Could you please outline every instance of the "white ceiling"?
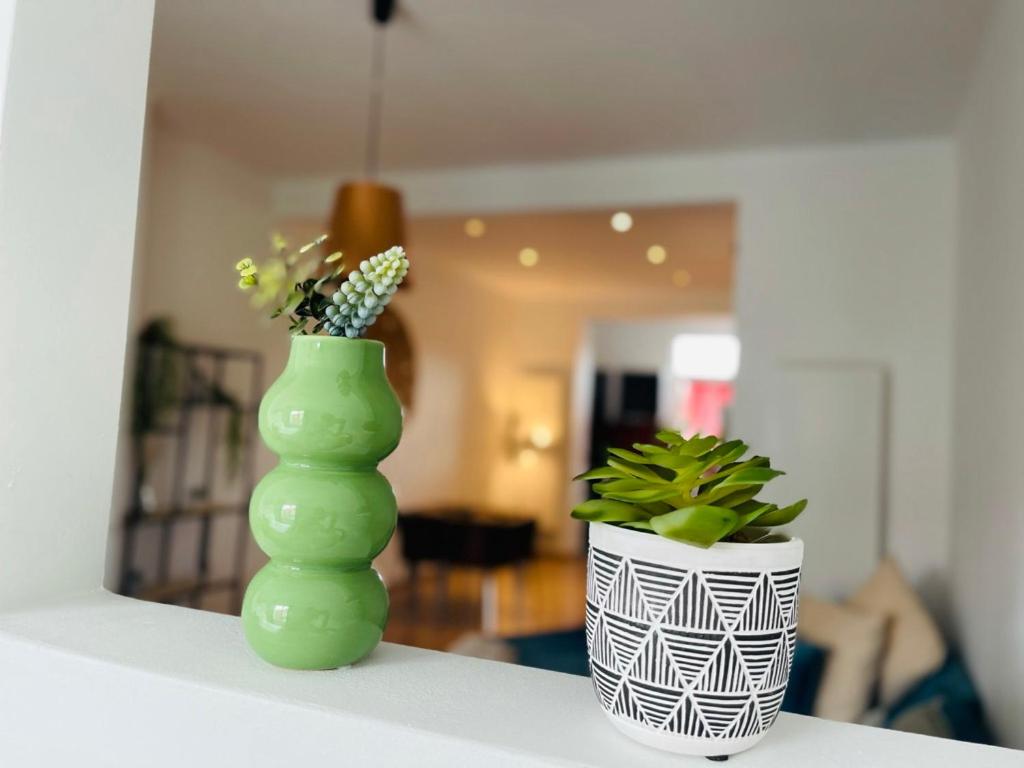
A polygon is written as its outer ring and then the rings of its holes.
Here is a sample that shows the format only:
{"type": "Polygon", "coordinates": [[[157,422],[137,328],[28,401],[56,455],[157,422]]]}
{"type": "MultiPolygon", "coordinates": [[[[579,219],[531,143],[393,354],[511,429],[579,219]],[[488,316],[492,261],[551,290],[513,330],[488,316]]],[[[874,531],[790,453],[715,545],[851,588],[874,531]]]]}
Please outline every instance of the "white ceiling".
{"type": "MultiPolygon", "coordinates": [[[[980,0],[407,0],[389,31],[382,163],[386,169],[482,165],[611,155],[817,142],[861,141],[948,133],[953,124],[990,3],[980,0]]],[[[359,169],[363,155],[371,29],[364,0],[158,0],[150,96],[166,121],[274,176],[359,169]]]]}

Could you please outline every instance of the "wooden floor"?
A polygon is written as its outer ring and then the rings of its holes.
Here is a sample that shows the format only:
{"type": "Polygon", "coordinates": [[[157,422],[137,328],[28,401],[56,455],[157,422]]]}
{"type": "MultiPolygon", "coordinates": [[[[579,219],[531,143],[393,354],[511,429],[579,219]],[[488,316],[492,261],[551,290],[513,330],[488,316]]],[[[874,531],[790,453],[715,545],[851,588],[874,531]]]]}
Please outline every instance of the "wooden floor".
{"type": "MultiPolygon", "coordinates": [[[[441,567],[421,565],[416,577],[417,590],[409,583],[388,586],[391,596],[391,614],[384,637],[386,641],[443,651],[465,634],[482,631],[482,600],[483,578],[480,570],[465,568],[453,569],[446,575],[441,567]]],[[[586,581],[585,559],[539,558],[523,566],[521,572],[511,567],[496,571],[496,602],[494,614],[496,634],[504,637],[582,627],[584,620],[586,581]]]]}

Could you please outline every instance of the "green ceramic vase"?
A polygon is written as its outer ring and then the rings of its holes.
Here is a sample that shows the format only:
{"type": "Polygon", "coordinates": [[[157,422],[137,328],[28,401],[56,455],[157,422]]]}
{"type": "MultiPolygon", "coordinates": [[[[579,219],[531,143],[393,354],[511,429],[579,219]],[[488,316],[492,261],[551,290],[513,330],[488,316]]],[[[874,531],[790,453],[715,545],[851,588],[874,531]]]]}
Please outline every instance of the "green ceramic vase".
{"type": "Polygon", "coordinates": [[[322,336],[294,336],[287,367],[264,396],[259,411],[259,430],[266,445],[280,457],[280,464],[257,484],[250,503],[250,526],[256,541],[271,560],[249,583],[241,613],[246,638],[256,653],[271,664],[294,669],[328,669],[351,664],[367,656],[380,641],[388,614],[388,593],[379,575],[371,566],[372,559],[383,550],[396,528],[397,506],[390,484],[376,467],[399,444],[402,422],[400,405],[385,375],[383,344],[373,341],[322,336]]]}

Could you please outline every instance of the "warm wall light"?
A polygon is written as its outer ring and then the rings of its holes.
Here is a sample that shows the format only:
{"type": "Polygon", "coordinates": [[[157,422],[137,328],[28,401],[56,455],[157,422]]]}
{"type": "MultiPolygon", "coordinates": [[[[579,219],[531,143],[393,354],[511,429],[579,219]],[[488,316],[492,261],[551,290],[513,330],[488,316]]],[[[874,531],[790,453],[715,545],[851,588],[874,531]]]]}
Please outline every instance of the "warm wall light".
{"type": "Polygon", "coordinates": [[[518,460],[525,465],[524,456],[529,455],[529,463],[535,463],[537,459],[556,448],[559,443],[559,439],[556,435],[555,429],[546,422],[538,421],[528,425],[524,424],[525,418],[522,414],[515,413],[508,416],[505,437],[505,442],[508,455],[518,460]]]}
{"type": "Polygon", "coordinates": [[[633,225],[633,219],[631,215],[624,211],[620,211],[613,214],[610,222],[613,229],[617,232],[624,233],[629,231],[633,225]]]}
{"type": "Polygon", "coordinates": [[[673,283],[678,287],[683,288],[687,287],[692,282],[692,278],[689,272],[684,269],[679,269],[673,272],[672,279],[673,283]]]}
{"type": "Polygon", "coordinates": [[[652,264],[659,265],[664,263],[667,257],[667,251],[662,245],[652,245],[647,249],[646,256],[648,261],[652,264]]]}
{"type": "Polygon", "coordinates": [[[509,421],[508,447],[509,453],[517,459],[522,466],[531,466],[536,464],[540,457],[555,448],[556,442],[554,431],[545,424],[536,424],[524,431],[517,426],[520,422],[520,417],[516,416],[509,421]]]}
{"type": "Polygon", "coordinates": [[[470,218],[465,222],[464,229],[467,236],[475,238],[483,236],[486,231],[486,226],[484,220],[477,218],[470,218]]]}
{"type": "Polygon", "coordinates": [[[519,253],[518,259],[521,265],[525,267],[531,267],[537,264],[539,260],[539,255],[536,249],[530,248],[523,248],[519,253]]]}
{"type": "Polygon", "coordinates": [[[529,441],[535,449],[546,449],[552,446],[554,439],[553,433],[551,429],[544,425],[535,425],[530,430],[529,441]]]}
{"type": "Polygon", "coordinates": [[[522,467],[533,467],[538,463],[539,457],[538,452],[532,449],[526,448],[520,451],[517,456],[517,460],[522,467]]]}
{"type": "Polygon", "coordinates": [[[735,336],[727,334],[681,334],[672,339],[671,356],[672,373],[678,378],[701,381],[732,381],[738,372],[740,357],[740,342],[735,336]]]}

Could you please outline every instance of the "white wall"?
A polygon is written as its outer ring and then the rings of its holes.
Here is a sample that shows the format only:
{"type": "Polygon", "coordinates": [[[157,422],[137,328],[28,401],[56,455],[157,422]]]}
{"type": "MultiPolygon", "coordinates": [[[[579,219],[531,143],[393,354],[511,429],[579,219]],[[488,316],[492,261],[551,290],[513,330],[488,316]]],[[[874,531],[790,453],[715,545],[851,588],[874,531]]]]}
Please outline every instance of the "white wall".
{"type": "Polygon", "coordinates": [[[0,146],[2,146],[2,136],[4,105],[7,83],[7,77],[10,58],[15,8],[15,0],[0,0],[0,146]]]}
{"type": "Polygon", "coordinates": [[[1024,747],[1024,472],[1024,350],[1020,339],[1024,323],[1024,77],[1024,2],[1006,0],[996,5],[958,126],[960,190],[960,249],[957,276],[957,306],[953,540],[954,598],[959,636],[995,726],[1008,746],[1024,747]]]}
{"type": "Polygon", "coordinates": [[[86,4],[35,0],[16,3],[3,116],[3,150],[0,154],[0,282],[6,297],[0,305],[0,420],[0,561],[8,577],[0,584],[0,607],[99,588],[103,573],[121,389],[153,7],[152,1],[100,0],[86,4]]]}
{"type": "MultiPolygon", "coordinates": [[[[264,255],[273,226],[267,180],[233,160],[184,136],[182,132],[162,119],[158,109],[151,109],[147,117],[136,245],[136,261],[129,326],[128,374],[122,415],[106,580],[107,586],[116,590],[120,556],[121,521],[130,500],[132,458],[129,443],[131,378],[134,374],[134,353],[136,333],[151,319],[169,317],[179,341],[262,351],[267,366],[264,387],[284,364],[289,346],[286,331],[262,321],[261,314],[248,305],[247,297],[235,288],[234,263],[244,255],[264,255]]],[[[234,539],[227,520],[214,528],[212,566],[224,568],[213,577],[226,576],[231,567],[234,539]]],[[[157,471],[170,466],[171,454],[167,447],[149,446],[156,449],[150,459],[157,471]]],[[[155,557],[155,539],[141,537],[136,564],[155,557]]],[[[260,443],[257,455],[257,473],[264,474],[277,461],[260,443]]],[[[238,386],[233,391],[244,393],[240,369],[226,368],[227,379],[238,386]]],[[[248,562],[252,571],[263,561],[253,544],[248,562]]],[[[213,604],[229,607],[228,594],[218,594],[213,604]]],[[[189,567],[189,561],[172,562],[171,571],[189,567]]],[[[223,500],[237,496],[228,488],[223,500]]],[[[181,545],[178,555],[187,554],[181,545]]]]}
{"type": "MultiPolygon", "coordinates": [[[[735,201],[738,206],[738,283],[735,305],[743,350],[735,430],[757,448],[768,430],[764,420],[780,378],[780,362],[789,358],[835,361],[876,361],[891,371],[890,463],[887,487],[890,547],[933,604],[941,608],[949,544],[950,490],[942,480],[949,467],[951,408],[952,279],[954,248],[954,154],[952,142],[938,140],[887,144],[595,160],[555,164],[395,174],[388,179],[403,189],[412,212],[454,213],[720,201],[735,201]]],[[[274,205],[282,215],[299,216],[327,208],[332,179],[293,179],[274,185],[274,205]]],[[[813,500],[808,514],[828,514],[828,500],[813,500]]],[[[545,355],[548,343],[535,345],[534,355],[545,355]]]]}
{"type": "MultiPolygon", "coordinates": [[[[889,372],[888,474],[886,488],[888,547],[937,611],[944,612],[951,506],[945,477],[950,459],[952,284],[955,229],[952,146],[936,143],[815,155],[800,163],[774,162],[757,176],[757,191],[740,210],[741,225],[737,309],[743,359],[737,384],[736,431],[757,443],[765,436],[782,381],[780,363],[784,361],[831,362],[861,361],[882,364],[889,372]]],[[[809,515],[829,515],[828,500],[810,499],[809,515]]]]}
{"type": "Polygon", "coordinates": [[[152,154],[147,205],[149,213],[145,236],[141,293],[142,322],[161,315],[173,316],[177,335],[184,341],[196,340],[221,346],[263,349],[274,356],[269,365],[280,365],[287,356],[288,339],[277,324],[261,321],[263,313],[250,307],[249,296],[236,288],[235,262],[245,254],[260,258],[269,253],[273,223],[268,180],[236,161],[203,144],[189,139],[179,127],[166,123],[154,109],[148,129],[152,154]]]}
{"type": "Polygon", "coordinates": [[[137,348],[136,339],[143,320],[144,309],[141,296],[145,266],[144,254],[147,247],[153,182],[152,176],[153,168],[155,135],[152,113],[147,111],[143,138],[134,247],[134,257],[129,295],[128,318],[128,342],[126,347],[121,397],[121,410],[119,422],[105,573],[103,583],[105,587],[116,591],[119,585],[124,513],[133,501],[134,483],[134,448],[131,437],[133,413],[132,408],[137,348]]]}

